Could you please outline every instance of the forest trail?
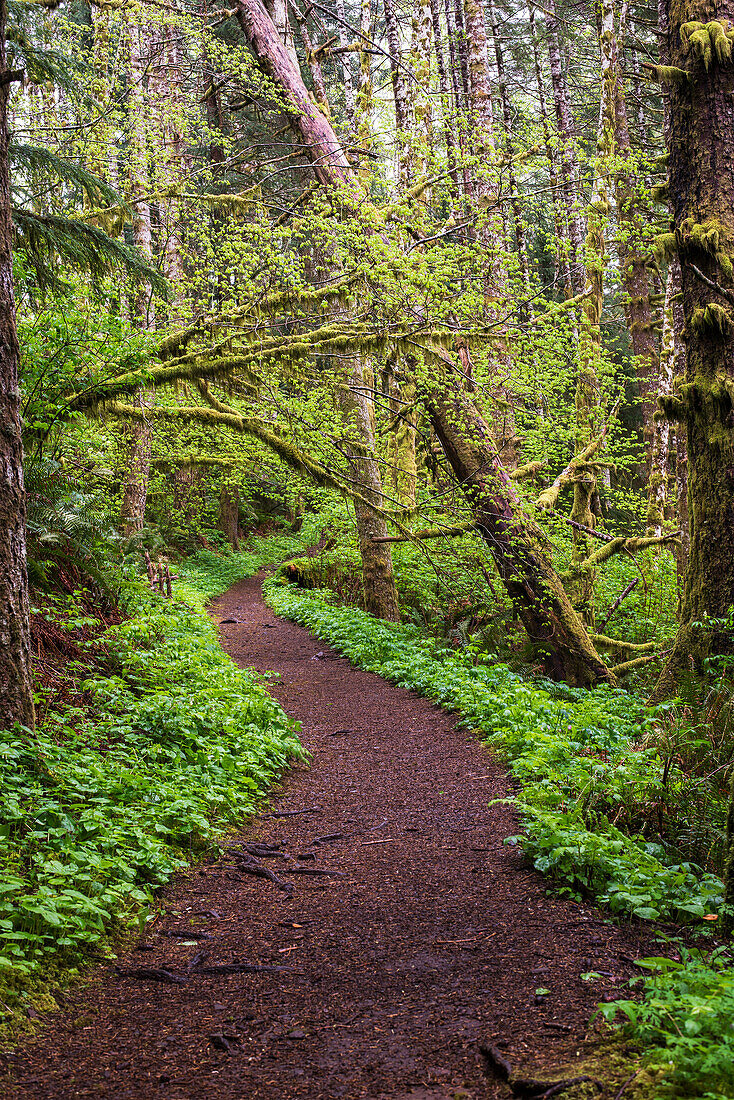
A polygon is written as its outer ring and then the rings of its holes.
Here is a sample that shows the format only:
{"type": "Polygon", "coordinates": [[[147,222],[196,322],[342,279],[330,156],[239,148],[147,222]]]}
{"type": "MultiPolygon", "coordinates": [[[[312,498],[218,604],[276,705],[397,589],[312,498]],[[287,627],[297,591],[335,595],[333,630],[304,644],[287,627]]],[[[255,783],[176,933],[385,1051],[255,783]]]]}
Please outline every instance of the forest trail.
{"type": "MultiPolygon", "coordinates": [[[[266,814],[229,842],[234,846],[281,843],[303,868],[328,868],[335,876],[286,873],[285,859],[266,860],[275,875],[295,884],[292,893],[241,870],[242,862],[229,855],[180,875],[166,893],[163,913],[118,964],[123,968],[162,968],[189,975],[184,985],[125,976],[106,966],[84,990],[75,992],[38,1041],[18,1054],[3,1096],[44,1100],[97,1096],[122,1100],[232,1100],[335,1097],[404,1100],[445,1100],[508,1096],[508,1089],[484,1073],[479,1043],[497,1041],[514,1065],[552,1068],[575,1054],[596,1004],[605,995],[621,995],[640,946],[634,930],[614,928],[592,907],[550,897],[540,876],[528,868],[518,848],[502,844],[517,828],[509,807],[487,805],[508,792],[507,777],[486,751],[447,714],[420,697],[355,669],[302,628],[275,618],[262,599],[258,577],[239,583],[212,605],[225,647],[239,665],[280,673],[270,688],[289,714],[303,723],[302,743],[313,755],[311,766],[294,768],[266,814]],[[281,972],[207,973],[203,968],[240,962],[287,968],[281,972]],[[582,981],[588,971],[601,972],[601,979],[582,981]]],[[[611,1084],[599,1095],[613,1097],[611,1084]]]]}

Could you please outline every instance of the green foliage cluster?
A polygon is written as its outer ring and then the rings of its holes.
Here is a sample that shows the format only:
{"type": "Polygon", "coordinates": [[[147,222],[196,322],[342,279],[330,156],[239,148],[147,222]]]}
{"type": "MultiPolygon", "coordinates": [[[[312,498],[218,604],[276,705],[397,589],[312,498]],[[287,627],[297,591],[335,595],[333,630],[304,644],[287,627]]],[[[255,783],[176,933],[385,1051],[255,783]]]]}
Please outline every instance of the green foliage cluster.
{"type": "Polygon", "coordinates": [[[36,975],[46,978],[60,967],[72,967],[99,951],[117,928],[195,854],[212,846],[221,830],[249,815],[291,758],[303,756],[295,727],[253,674],[237,669],[220,647],[215,627],[203,609],[206,600],[237,577],[256,571],[262,561],[253,552],[246,561],[191,564],[172,604],[133,581],[123,588],[126,620],[104,634],[109,672],[88,677],[81,685],[90,704],[49,712],[35,734],[19,727],[0,733],[0,773],[4,800],[0,833],[0,978],[3,1000],[12,1010],[36,975]]]}
{"type": "MultiPolygon", "coordinates": [[[[679,857],[670,846],[646,839],[633,831],[642,821],[641,808],[659,798],[664,780],[662,763],[655,748],[643,749],[639,745],[655,717],[636,697],[607,689],[585,692],[525,679],[502,665],[493,665],[468,646],[449,654],[437,652],[435,641],[422,637],[415,627],[379,621],[359,610],[333,607],[328,593],[311,591],[306,593],[269,580],[265,587],[269,604],[278,613],[298,621],[337,648],[360,667],[378,673],[398,685],[420,692],[452,710],[505,758],[523,790],[516,801],[524,825],[522,845],[537,867],[574,891],[591,892],[614,912],[649,919],[669,917],[687,921],[705,916],[721,902],[721,880],[679,857]]],[[[669,767],[665,780],[672,790],[685,779],[669,767]]]]}
{"type": "Polygon", "coordinates": [[[600,1005],[599,1013],[610,1022],[622,1015],[626,1019],[622,1033],[643,1047],[645,1064],[652,1068],[665,1070],[664,1084],[665,1094],[704,1100],[720,1100],[734,1097],[734,973],[730,948],[720,948],[707,955],[682,949],[680,961],[663,957],[640,960],[653,974],[633,980],[632,985],[642,985],[642,1001],[628,999],[600,1005]]]}

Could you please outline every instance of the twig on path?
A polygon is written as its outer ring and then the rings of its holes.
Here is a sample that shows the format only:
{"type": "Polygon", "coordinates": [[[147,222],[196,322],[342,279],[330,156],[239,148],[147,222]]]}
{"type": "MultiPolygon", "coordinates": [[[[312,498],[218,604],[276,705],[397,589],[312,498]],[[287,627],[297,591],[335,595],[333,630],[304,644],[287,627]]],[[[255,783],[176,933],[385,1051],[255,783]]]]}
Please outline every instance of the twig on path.
{"type": "Polygon", "coordinates": [[[271,882],[279,889],[288,893],[292,893],[294,889],[293,884],[285,881],[261,864],[257,862],[247,853],[242,853],[232,850],[232,853],[238,861],[239,869],[242,873],[251,875],[255,877],[264,878],[271,882]]]}
{"type": "Polygon", "coordinates": [[[202,950],[195,953],[190,960],[187,966],[187,972],[191,973],[197,969],[208,958],[210,954],[208,950],[202,950]]]}
{"type": "Polygon", "coordinates": [[[311,813],[322,812],[322,808],[318,806],[298,810],[271,812],[262,816],[264,817],[279,818],[284,818],[311,813]]]}
{"type": "Polygon", "coordinates": [[[619,1090],[615,1095],[614,1100],[620,1100],[623,1094],[626,1089],[635,1079],[639,1075],[639,1070],[636,1070],[622,1085],[619,1090]]]}
{"type": "Polygon", "coordinates": [[[156,968],[146,967],[128,968],[116,967],[116,972],[121,976],[131,977],[140,980],[151,980],[160,982],[166,984],[172,984],[181,985],[186,984],[188,978],[177,974],[165,968],[156,968]]]}
{"type": "Polygon", "coordinates": [[[231,963],[229,964],[215,964],[205,967],[201,967],[199,972],[208,975],[246,973],[279,973],[292,972],[293,967],[244,963],[231,963]]]}
{"type": "Polygon", "coordinates": [[[376,840],[364,842],[361,843],[357,846],[366,846],[383,844],[387,843],[400,842],[406,838],[387,838],[376,840]]]}
{"type": "Polygon", "coordinates": [[[317,876],[348,877],[347,873],[333,870],[321,867],[309,867],[289,866],[282,871],[286,874],[299,874],[317,876]]]}

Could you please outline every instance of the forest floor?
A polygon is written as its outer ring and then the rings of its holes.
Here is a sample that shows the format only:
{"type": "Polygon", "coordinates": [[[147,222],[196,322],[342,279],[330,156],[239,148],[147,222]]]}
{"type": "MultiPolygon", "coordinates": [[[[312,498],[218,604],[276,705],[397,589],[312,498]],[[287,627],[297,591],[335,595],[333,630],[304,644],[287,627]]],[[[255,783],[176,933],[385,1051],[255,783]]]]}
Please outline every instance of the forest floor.
{"type": "MultiPolygon", "coordinates": [[[[355,668],[300,627],[275,618],[262,599],[259,578],[242,581],[212,604],[225,647],[239,665],[280,674],[269,686],[286,711],[303,724],[302,743],[313,755],[311,765],[291,770],[268,811],[226,842],[224,857],[181,873],[166,892],[159,915],[114,966],[106,965],[72,993],[38,1038],[17,1052],[0,1087],[5,1098],[111,1097],[115,1100],[248,1100],[252,1098],[345,1098],[445,1100],[509,1096],[509,1089],[487,1070],[481,1044],[495,1044],[516,1068],[552,1081],[577,1057],[597,1001],[623,995],[637,955],[651,953],[636,928],[615,926],[591,906],[549,896],[546,882],[528,866],[519,848],[502,842],[518,828],[511,807],[489,803],[510,793],[504,769],[451,716],[424,699],[355,668]],[[245,845],[279,845],[280,856],[255,858],[292,890],[246,871],[245,845]],[[238,962],[283,970],[236,971],[238,962]],[[166,970],[176,981],[155,980],[145,972],[166,970]]],[[[613,1098],[623,1079],[610,1065],[594,1095],[613,1098]]]]}

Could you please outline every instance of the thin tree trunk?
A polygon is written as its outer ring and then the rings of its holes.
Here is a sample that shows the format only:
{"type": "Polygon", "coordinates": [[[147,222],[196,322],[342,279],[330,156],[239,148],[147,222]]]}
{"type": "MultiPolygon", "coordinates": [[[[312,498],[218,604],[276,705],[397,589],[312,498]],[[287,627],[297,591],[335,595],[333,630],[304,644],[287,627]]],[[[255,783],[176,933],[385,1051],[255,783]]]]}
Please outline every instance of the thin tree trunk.
{"type": "Polygon", "coordinates": [[[383,486],[376,458],[372,401],[369,399],[367,381],[362,363],[356,357],[346,368],[345,384],[339,390],[339,403],[345,418],[354,426],[356,438],[351,444],[351,462],[353,477],[363,500],[354,500],[357,531],[362,563],[365,609],[376,617],[390,621],[399,621],[400,614],[391,554],[389,545],[378,541],[387,535],[387,527],[384,517],[368,505],[384,506],[383,486]]]}
{"type": "Polygon", "coordinates": [[[657,339],[651,305],[646,255],[642,243],[645,227],[644,220],[639,213],[639,198],[635,193],[634,156],[631,146],[625,96],[620,75],[617,71],[615,98],[616,151],[618,167],[615,177],[616,202],[618,218],[617,249],[624,292],[623,303],[631,341],[643,415],[644,457],[644,475],[649,474],[653,442],[658,368],[657,339]]]}
{"type": "MultiPolygon", "coordinates": [[[[648,536],[661,537],[666,506],[671,426],[667,418],[659,415],[654,418],[649,469],[648,494],[647,531],[648,536]]],[[[674,309],[674,296],[680,293],[681,277],[679,260],[676,256],[671,263],[667,275],[659,365],[658,395],[663,399],[672,395],[676,356],[676,343],[681,339],[676,331],[674,309]]]]}
{"type": "Polygon", "coordinates": [[[237,488],[223,483],[220,490],[220,495],[218,525],[219,529],[235,551],[239,549],[239,496],[237,488]]]}
{"type": "Polygon", "coordinates": [[[577,183],[579,176],[579,170],[575,142],[575,126],[568,95],[567,83],[561,56],[558,27],[554,0],[546,0],[544,8],[555,112],[561,147],[561,169],[562,191],[566,209],[566,218],[569,230],[569,258],[574,294],[581,293],[583,279],[584,229],[577,183]]]}
{"type": "Polygon", "coordinates": [[[509,189],[519,268],[526,300],[523,310],[525,320],[531,320],[533,314],[531,300],[532,295],[525,229],[518,185],[513,162],[516,151],[513,140],[513,128],[512,111],[506,82],[504,60],[496,13],[493,0],[488,0],[488,10],[493,37],[498,80],[498,86],[503,117],[509,189]]]}
{"type": "Polygon", "coordinates": [[[26,500],[23,476],[23,457],[20,414],[19,373],[19,347],[16,329],[11,246],[12,238],[11,201],[8,156],[9,138],[7,112],[12,75],[7,68],[5,46],[7,13],[6,0],[0,0],[0,728],[9,729],[16,721],[32,729],[35,721],[31,679],[28,583],[26,557],[26,500]]]}
{"type": "Polygon", "coordinates": [[[446,68],[446,63],[443,46],[439,0],[431,0],[431,12],[433,28],[435,52],[441,100],[441,110],[448,171],[452,182],[454,195],[458,198],[459,188],[456,153],[456,143],[451,120],[451,93],[446,68]]]}
{"type": "Polygon", "coordinates": [[[346,20],[344,0],[336,0],[336,9],[339,22],[338,31],[339,44],[342,51],[342,72],[346,114],[351,127],[354,128],[355,122],[355,100],[354,85],[351,68],[350,57],[347,48],[350,44],[345,25],[346,20]]]}
{"type": "Polygon", "coordinates": [[[540,120],[542,129],[552,195],[556,241],[556,259],[557,269],[556,280],[560,279],[566,297],[570,298],[574,293],[569,260],[569,240],[568,229],[563,210],[556,151],[551,136],[541,61],[538,45],[535,8],[531,2],[529,8],[529,21],[533,50],[534,68],[539,101],[540,120]]]}
{"type": "MultiPolygon", "coordinates": [[[[575,453],[581,453],[598,432],[600,407],[599,363],[602,345],[601,320],[604,301],[605,235],[610,201],[610,167],[614,152],[616,84],[616,47],[613,0],[603,0],[598,36],[601,61],[600,109],[597,137],[597,155],[592,196],[588,215],[585,258],[586,266],[585,294],[581,311],[578,372],[575,399],[576,423],[575,453]]],[[[579,469],[575,479],[571,519],[574,523],[574,559],[581,562],[592,554],[588,530],[597,526],[592,504],[597,485],[596,474],[592,465],[579,469]]],[[[595,572],[587,570],[574,579],[572,594],[575,606],[582,609],[587,623],[594,625],[595,572]]]]}
{"type": "MultiPolygon", "coordinates": [[[[153,242],[150,205],[146,197],[150,189],[146,127],[148,115],[145,91],[143,85],[145,66],[141,43],[143,28],[131,27],[130,32],[130,66],[131,82],[128,104],[128,116],[130,124],[128,182],[134,212],[133,223],[133,235],[136,248],[149,259],[153,257],[153,242]]],[[[140,420],[134,419],[127,425],[128,453],[121,507],[121,519],[124,533],[128,538],[143,528],[150,470],[152,443],[152,425],[146,417],[140,420]]],[[[131,303],[135,320],[144,328],[151,329],[155,327],[155,310],[150,286],[142,283],[131,303]]],[[[131,402],[145,412],[154,405],[154,391],[140,389],[131,402]]]]}
{"type": "Polygon", "coordinates": [[[402,67],[402,55],[399,25],[395,7],[395,0],[383,0],[383,6],[389,51],[397,134],[396,135],[398,174],[400,184],[403,188],[410,184],[410,157],[406,153],[411,139],[412,119],[409,96],[402,67]]]}

